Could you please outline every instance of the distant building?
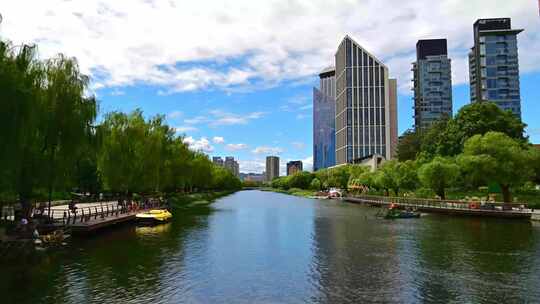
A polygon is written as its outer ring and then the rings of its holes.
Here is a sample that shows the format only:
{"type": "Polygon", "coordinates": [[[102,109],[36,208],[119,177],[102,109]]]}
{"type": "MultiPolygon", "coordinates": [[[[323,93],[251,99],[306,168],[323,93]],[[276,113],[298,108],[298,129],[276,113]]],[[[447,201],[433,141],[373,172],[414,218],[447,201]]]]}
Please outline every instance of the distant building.
{"type": "Polygon", "coordinates": [[[263,172],[262,174],[258,173],[241,173],[241,180],[245,181],[260,182],[264,182],[265,178],[265,174],[263,172]]]}
{"type": "Polygon", "coordinates": [[[534,147],[540,150],[540,144],[533,144],[533,148],[534,147]]]}
{"type": "Polygon", "coordinates": [[[355,159],[361,159],[372,154],[379,154],[388,159],[394,157],[397,144],[397,82],[389,78],[388,68],[381,62],[348,36],[346,36],[339,45],[335,58],[336,66],[336,104],[335,108],[336,150],[336,164],[354,163],[355,159]]]}
{"type": "Polygon", "coordinates": [[[511,29],[511,18],[498,18],[496,19],[480,19],[475,22],[473,27],[474,35],[474,44],[469,55],[470,92],[471,102],[479,102],[490,101],[495,103],[502,109],[511,111],[521,119],[521,109],[518,56],[517,35],[524,29],[511,29]]]}
{"type": "Polygon", "coordinates": [[[371,155],[355,160],[355,163],[358,164],[369,167],[371,171],[372,172],[376,171],[385,161],[385,159],[383,156],[376,154],[372,155],[371,155]]]}
{"type": "Polygon", "coordinates": [[[429,127],[435,122],[444,117],[452,117],[452,93],[451,70],[451,61],[448,57],[446,39],[431,39],[429,40],[418,40],[416,47],[417,60],[413,64],[414,117],[416,129],[425,128],[429,127]]]}
{"type": "Polygon", "coordinates": [[[332,66],[324,70],[319,74],[320,82],[320,89],[313,88],[313,170],[316,171],[323,168],[327,168],[335,165],[335,70],[332,66]]]}
{"type": "Polygon", "coordinates": [[[239,166],[238,162],[234,159],[234,157],[229,156],[225,158],[224,167],[231,171],[236,177],[239,177],[239,166]]]}
{"type": "Polygon", "coordinates": [[[302,161],[292,161],[288,162],[286,167],[287,169],[287,173],[288,177],[290,175],[296,174],[295,173],[303,171],[303,165],[302,161]]]}
{"type": "Polygon", "coordinates": [[[213,156],[212,161],[215,165],[222,166],[224,165],[224,162],[222,158],[220,157],[214,157],[213,156]]]}
{"type": "Polygon", "coordinates": [[[274,178],[279,177],[279,157],[275,156],[267,156],[266,159],[266,181],[272,181],[274,178]]]}

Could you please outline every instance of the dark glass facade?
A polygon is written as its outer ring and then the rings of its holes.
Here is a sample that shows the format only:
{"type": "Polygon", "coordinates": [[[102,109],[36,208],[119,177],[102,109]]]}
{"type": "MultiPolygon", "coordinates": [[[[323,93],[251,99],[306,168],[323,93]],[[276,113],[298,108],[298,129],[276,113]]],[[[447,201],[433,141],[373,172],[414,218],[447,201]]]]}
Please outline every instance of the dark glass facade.
{"type": "MultiPolygon", "coordinates": [[[[324,168],[327,168],[335,165],[335,100],[334,98],[323,93],[318,88],[313,88],[313,167],[314,171],[324,168]]],[[[325,79],[325,82],[332,81],[328,79],[325,79]]],[[[332,80],[336,78],[331,75],[332,80]]]]}

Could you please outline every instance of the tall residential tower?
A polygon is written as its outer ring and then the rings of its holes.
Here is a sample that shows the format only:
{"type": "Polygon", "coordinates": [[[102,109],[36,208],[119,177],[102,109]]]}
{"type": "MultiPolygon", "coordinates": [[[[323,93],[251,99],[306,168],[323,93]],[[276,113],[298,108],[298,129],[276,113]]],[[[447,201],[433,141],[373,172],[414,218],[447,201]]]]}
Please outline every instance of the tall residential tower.
{"type": "Polygon", "coordinates": [[[320,82],[320,90],[313,87],[313,170],[316,171],[320,169],[330,167],[335,165],[335,70],[333,66],[325,69],[319,74],[320,82]]]}
{"type": "Polygon", "coordinates": [[[267,156],[266,159],[266,181],[272,181],[274,178],[279,177],[279,157],[275,156],[267,156]]]}
{"type": "Polygon", "coordinates": [[[473,27],[474,33],[474,44],[469,55],[470,90],[471,102],[477,102],[490,101],[496,103],[502,110],[510,110],[521,119],[521,111],[520,92],[517,35],[524,30],[520,29],[511,29],[511,18],[498,18],[496,19],[480,19],[475,22],[473,27]]]}
{"type": "Polygon", "coordinates": [[[394,155],[397,142],[397,82],[389,78],[388,68],[381,62],[348,36],[346,36],[339,45],[335,58],[336,66],[336,105],[335,109],[336,115],[335,121],[336,135],[336,164],[353,163],[370,155],[379,154],[390,160],[394,155]]]}
{"type": "Polygon", "coordinates": [[[416,45],[417,60],[413,64],[414,115],[416,129],[429,127],[434,122],[443,117],[452,117],[452,94],[451,71],[451,61],[448,57],[447,52],[447,39],[431,39],[429,40],[419,40],[416,45]]]}

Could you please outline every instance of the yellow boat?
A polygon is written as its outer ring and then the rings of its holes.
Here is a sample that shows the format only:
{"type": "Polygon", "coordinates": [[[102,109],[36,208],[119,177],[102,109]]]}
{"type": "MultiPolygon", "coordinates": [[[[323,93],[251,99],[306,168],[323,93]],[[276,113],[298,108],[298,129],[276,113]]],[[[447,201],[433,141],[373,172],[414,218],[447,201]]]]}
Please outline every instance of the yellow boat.
{"type": "Polygon", "coordinates": [[[154,210],[149,210],[149,211],[136,214],[136,217],[139,222],[152,223],[160,223],[169,221],[172,217],[172,215],[168,210],[164,209],[152,209],[154,210]]]}

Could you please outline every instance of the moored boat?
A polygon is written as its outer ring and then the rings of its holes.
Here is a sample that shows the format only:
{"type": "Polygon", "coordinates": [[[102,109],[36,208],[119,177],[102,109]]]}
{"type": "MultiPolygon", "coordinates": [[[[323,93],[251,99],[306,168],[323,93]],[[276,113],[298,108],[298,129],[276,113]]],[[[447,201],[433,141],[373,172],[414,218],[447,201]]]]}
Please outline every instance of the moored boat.
{"type": "Polygon", "coordinates": [[[148,211],[139,213],[136,216],[138,222],[145,223],[153,224],[166,222],[170,220],[172,217],[172,215],[168,210],[164,209],[153,209],[148,211]]]}
{"type": "Polygon", "coordinates": [[[408,210],[403,210],[399,209],[397,204],[393,203],[391,203],[385,215],[384,216],[385,219],[392,219],[413,218],[419,218],[422,214],[416,210],[406,209],[408,210]]]}

